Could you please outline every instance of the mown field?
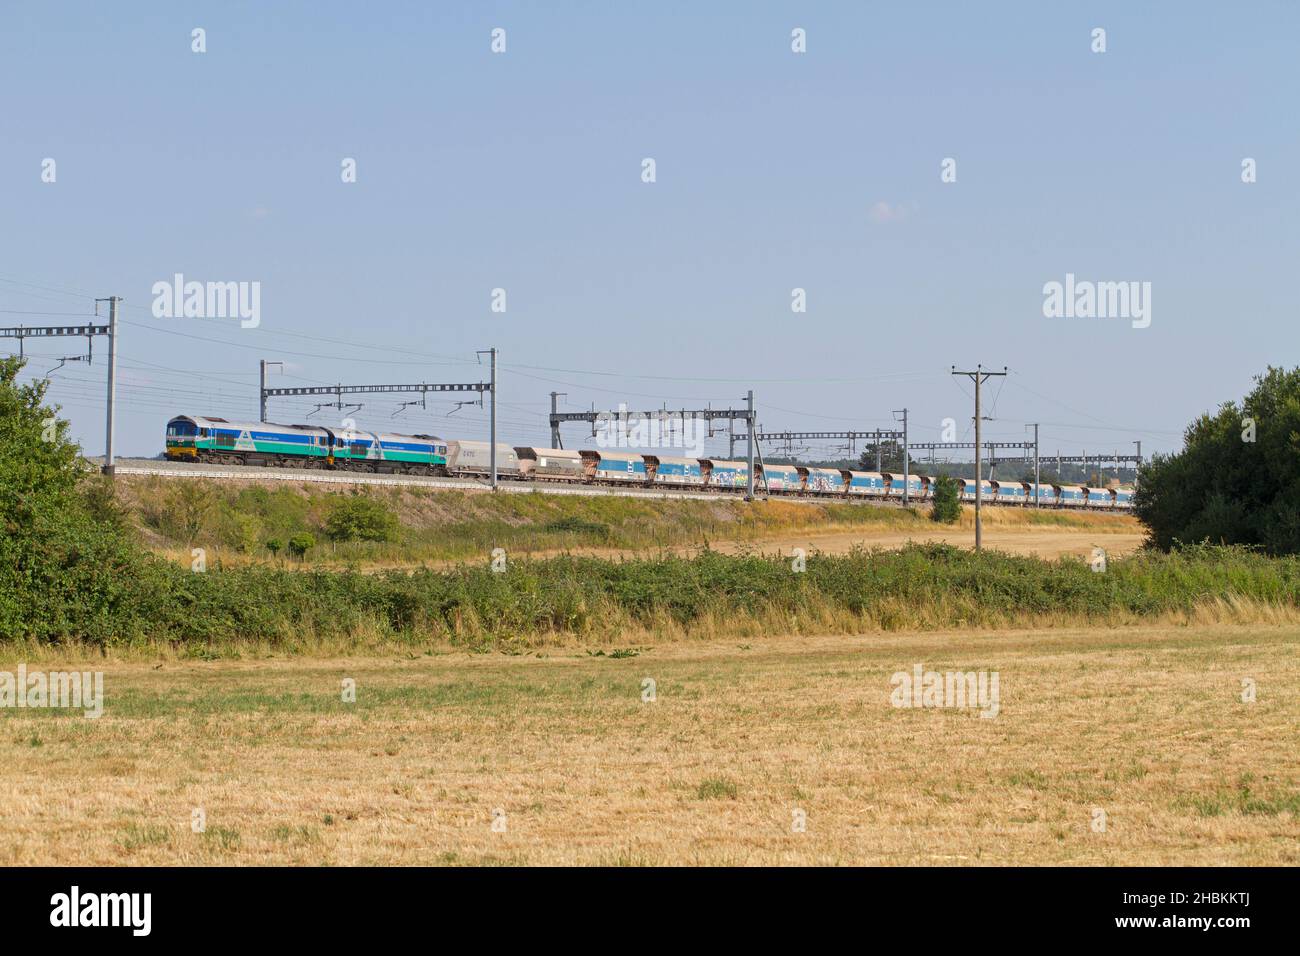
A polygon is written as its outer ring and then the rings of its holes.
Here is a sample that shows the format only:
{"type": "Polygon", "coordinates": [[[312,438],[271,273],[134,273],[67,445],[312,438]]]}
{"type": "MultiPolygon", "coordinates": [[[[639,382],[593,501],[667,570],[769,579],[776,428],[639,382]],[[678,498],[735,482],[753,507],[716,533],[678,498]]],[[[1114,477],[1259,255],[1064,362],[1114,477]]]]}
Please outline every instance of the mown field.
{"type": "MultiPolygon", "coordinates": [[[[1023,864],[1296,865],[1300,859],[1300,632],[1296,626],[1196,625],[1008,632],[969,628],[937,632],[709,640],[545,648],[514,656],[427,649],[383,657],[204,662],[89,658],[80,662],[105,671],[105,713],[98,721],[54,711],[0,710],[0,863],[9,864],[1023,864]],[[984,720],[971,710],[892,707],[890,675],[920,664],[935,670],[988,670],[1000,673],[1000,713],[984,720]],[[355,680],[356,703],[342,701],[343,679],[355,680]],[[1241,698],[1245,678],[1255,681],[1256,701],[1241,698]],[[642,700],[647,677],[655,682],[654,701],[642,700]],[[203,833],[192,829],[195,809],[205,816],[203,833]]],[[[78,663],[75,649],[46,650],[51,666],[78,663]]],[[[5,648],[2,668],[32,660],[5,648]]]]}

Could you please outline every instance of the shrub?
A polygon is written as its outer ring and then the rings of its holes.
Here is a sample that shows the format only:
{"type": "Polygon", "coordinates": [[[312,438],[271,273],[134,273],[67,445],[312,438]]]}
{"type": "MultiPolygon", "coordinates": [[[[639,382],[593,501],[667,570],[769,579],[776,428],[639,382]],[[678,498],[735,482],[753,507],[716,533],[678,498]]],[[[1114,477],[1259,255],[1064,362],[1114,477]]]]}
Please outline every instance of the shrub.
{"type": "Polygon", "coordinates": [[[101,645],[147,639],[208,647],[245,641],[284,642],[290,649],[306,635],[340,638],[369,633],[407,640],[443,640],[479,646],[489,643],[529,644],[559,634],[604,636],[620,628],[658,628],[668,621],[686,627],[792,628],[803,633],[825,633],[828,621],[841,628],[994,627],[1037,625],[1045,618],[1097,624],[1194,611],[1208,602],[1223,602],[1247,611],[1254,603],[1272,620],[1278,608],[1300,608],[1300,558],[1271,558],[1242,549],[1204,546],[1116,559],[1099,575],[1079,560],[1046,561],[985,551],[982,555],[942,545],[914,545],[898,551],[811,556],[804,574],[792,574],[784,557],[717,554],[618,561],[573,557],[513,562],[507,574],[493,573],[485,564],[367,574],[243,566],[192,574],[182,565],[135,557],[104,531],[81,537],[76,550],[51,537],[56,553],[84,555],[87,565],[70,582],[54,578],[26,591],[27,605],[9,604],[9,593],[0,588],[0,615],[24,614],[17,632],[54,639],[71,634],[101,645]]]}
{"type": "Polygon", "coordinates": [[[948,476],[939,476],[934,483],[931,519],[939,523],[951,524],[956,522],[960,517],[961,509],[959,494],[959,484],[955,478],[948,476]]]}
{"type": "Polygon", "coordinates": [[[121,608],[130,602],[131,589],[140,584],[147,561],[121,523],[112,493],[85,471],[79,457],[80,450],[67,436],[67,423],[42,404],[48,383],[17,384],[24,360],[12,357],[0,360],[0,637],[23,636],[51,640],[72,636],[101,641],[112,636],[121,608]]]}
{"type": "Polygon", "coordinates": [[[590,521],[573,515],[569,515],[546,523],[541,526],[542,532],[581,535],[588,536],[603,540],[608,540],[612,534],[609,526],[600,522],[590,521]]]}
{"type": "Polygon", "coordinates": [[[232,540],[237,551],[244,554],[250,554],[256,551],[264,530],[260,519],[256,515],[233,514],[230,521],[232,529],[229,536],[232,540]]]}
{"type": "Polygon", "coordinates": [[[326,534],[332,539],[338,541],[358,540],[383,542],[392,540],[396,535],[398,524],[396,517],[383,502],[371,497],[360,495],[353,495],[339,498],[332,507],[325,523],[326,534]]]}
{"type": "Polygon", "coordinates": [[[687,627],[695,623],[747,619],[787,623],[795,618],[819,630],[827,615],[852,614],[866,627],[897,628],[964,623],[994,627],[1034,621],[1037,614],[1097,622],[1192,611],[1202,602],[1213,599],[1300,607],[1300,559],[1272,559],[1238,549],[1197,547],[1167,555],[1147,553],[1111,561],[1104,575],[1075,559],[1049,561],[985,551],[982,555],[943,545],[914,545],[899,551],[809,557],[806,573],[792,575],[784,558],[706,552],[693,559],[673,556],[627,561],[569,557],[514,562],[507,574],[494,573],[485,565],[377,573],[276,570],[254,566],[197,575],[166,565],[164,576],[145,588],[153,604],[142,617],[155,635],[176,639],[295,639],[304,633],[344,636],[361,631],[471,643],[494,641],[529,643],[550,634],[607,633],[612,626],[654,626],[665,618],[687,627]]]}
{"type": "Polygon", "coordinates": [[[170,510],[165,513],[170,524],[187,543],[192,543],[208,530],[208,523],[216,503],[213,493],[206,483],[192,480],[181,480],[176,483],[174,492],[170,497],[170,510]]]}

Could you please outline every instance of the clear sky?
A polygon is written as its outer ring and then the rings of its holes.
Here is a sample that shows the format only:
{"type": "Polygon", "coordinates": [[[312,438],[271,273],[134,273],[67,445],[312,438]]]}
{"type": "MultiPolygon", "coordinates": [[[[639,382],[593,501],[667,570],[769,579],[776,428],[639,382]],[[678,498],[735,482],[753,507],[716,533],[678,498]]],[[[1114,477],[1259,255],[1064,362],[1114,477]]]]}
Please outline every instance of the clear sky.
{"type": "MultiPolygon", "coordinates": [[[[1296,3],[661,3],[7,2],[0,14],[0,325],[60,323],[91,311],[93,296],[124,296],[118,454],[156,455],[172,413],[256,417],[258,359],[285,362],[275,385],[479,380],[475,349],[501,349],[500,436],[513,444],[548,444],[549,391],[567,392],[563,408],[735,405],[752,386],[765,430],[888,427],[893,409],[910,408],[913,440],[938,440],[944,417],[969,441],[972,386],[948,367],[1011,366],[1012,376],[986,385],[986,438],[1021,441],[1041,421],[1044,452],[1174,448],[1190,418],[1244,392],[1268,363],[1295,365],[1300,155],[1296,3]],[[178,273],[190,280],[260,282],[260,326],[242,329],[237,319],[154,318],[152,284],[178,273]],[[1081,280],[1151,282],[1150,327],[1119,318],[1045,318],[1043,286],[1073,273],[1081,280]],[[1258,182],[1242,183],[1242,159],[1256,160],[1258,182]],[[807,313],[791,311],[793,288],[806,289],[807,313]],[[957,182],[941,182],[941,162],[956,159],[957,182]],[[490,310],[494,288],[506,289],[506,313],[490,310]],[[342,182],[343,159],[356,159],[357,182],[342,182]],[[806,53],[791,51],[793,29],[806,30],[806,53]],[[192,52],[193,29],[206,30],[206,53],[192,52]],[[505,53],[490,50],[496,27],[506,30],[505,53]],[[655,160],[656,182],[642,182],[643,159],[655,160]],[[1105,28],[1106,52],[1093,53],[1095,27],[1105,28]],[[42,182],[44,159],[54,159],[55,182],[42,182]]],[[[395,399],[371,395],[355,417],[360,427],[486,438],[486,413],[441,401],[396,415],[395,399]]],[[[103,453],[103,339],[93,361],[54,372],[52,390],[88,454],[103,453]]],[[[37,375],[85,349],[82,339],[27,343],[37,375]]],[[[311,403],[272,399],[271,421],[306,421],[311,403]]],[[[565,444],[585,448],[583,425],[568,425],[565,444]]],[[[342,413],[326,408],[308,419],[336,425],[342,413]]]]}

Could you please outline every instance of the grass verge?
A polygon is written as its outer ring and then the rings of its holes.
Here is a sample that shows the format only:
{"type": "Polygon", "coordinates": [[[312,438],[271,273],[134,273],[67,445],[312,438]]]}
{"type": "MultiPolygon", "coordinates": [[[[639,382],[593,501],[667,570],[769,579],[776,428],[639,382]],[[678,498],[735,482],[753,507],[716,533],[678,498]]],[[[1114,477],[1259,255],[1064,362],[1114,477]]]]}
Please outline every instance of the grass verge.
{"type": "Polygon", "coordinates": [[[913,545],[900,550],[809,556],[802,573],[786,558],[706,552],[694,558],[668,556],[629,560],[570,557],[510,562],[498,573],[486,565],[367,574],[354,571],[291,571],[245,567],[194,573],[160,561],[145,563],[129,589],[119,590],[94,623],[96,634],[69,633],[100,645],[169,644],[201,656],[235,654],[261,646],[282,652],[388,643],[420,647],[445,644],[482,649],[524,649],[572,639],[601,643],[644,636],[681,638],[967,627],[996,628],[1190,621],[1285,622],[1300,616],[1300,558],[1271,559],[1233,548],[1197,547],[1170,554],[1144,553],[1111,561],[1103,574],[1075,560],[1050,561],[936,545],[913,545]]]}

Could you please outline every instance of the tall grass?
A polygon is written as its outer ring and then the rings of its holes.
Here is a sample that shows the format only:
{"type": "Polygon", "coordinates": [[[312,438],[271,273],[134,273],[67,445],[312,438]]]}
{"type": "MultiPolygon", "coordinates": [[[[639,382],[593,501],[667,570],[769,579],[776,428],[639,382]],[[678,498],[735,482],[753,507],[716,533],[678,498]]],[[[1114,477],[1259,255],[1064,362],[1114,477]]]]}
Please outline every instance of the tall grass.
{"type": "Polygon", "coordinates": [[[294,571],[253,566],[193,573],[159,560],[147,564],[132,588],[98,619],[96,633],[66,635],[105,644],[155,641],[214,648],[254,641],[295,649],[321,640],[390,639],[403,642],[524,647],[559,638],[617,640],[632,635],[674,636],[874,630],[972,625],[992,627],[1078,623],[1125,623],[1156,619],[1192,620],[1207,613],[1239,619],[1292,619],[1300,605],[1300,558],[1272,559],[1234,549],[1200,547],[1166,555],[1145,553],[1111,562],[1102,574],[1075,560],[1050,561],[986,552],[982,555],[942,545],[916,545],[900,550],[809,556],[802,574],[781,558],[708,552],[693,558],[666,556],[624,561],[569,556],[511,563],[502,574],[482,565],[366,574],[350,571],[294,571]]]}

